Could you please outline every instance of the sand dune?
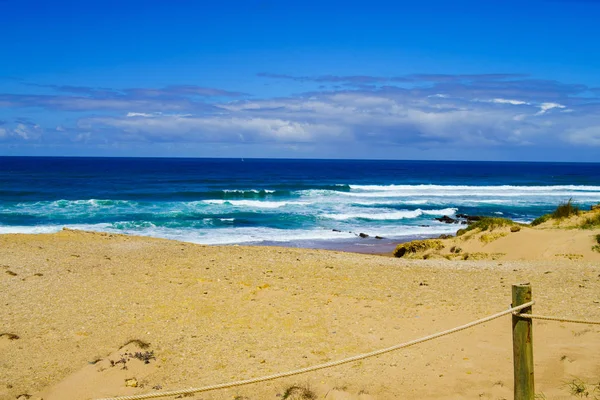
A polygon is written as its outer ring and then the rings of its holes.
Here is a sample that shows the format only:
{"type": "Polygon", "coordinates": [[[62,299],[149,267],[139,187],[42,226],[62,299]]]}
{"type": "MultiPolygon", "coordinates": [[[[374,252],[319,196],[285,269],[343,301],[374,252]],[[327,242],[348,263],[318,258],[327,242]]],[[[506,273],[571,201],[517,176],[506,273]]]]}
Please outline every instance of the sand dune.
{"type": "MultiPolygon", "coordinates": [[[[0,337],[0,398],[86,399],[187,388],[265,375],[334,360],[400,343],[461,324],[508,308],[512,283],[532,282],[537,313],[600,320],[600,265],[595,257],[557,257],[551,253],[578,253],[579,238],[565,247],[542,235],[524,229],[487,244],[486,252],[505,252],[502,246],[534,248],[526,243],[536,234],[553,249],[544,260],[519,260],[518,253],[511,253],[512,260],[450,261],[443,259],[416,260],[303,249],[244,247],[210,247],[157,239],[72,231],[46,235],[0,235],[0,333],[9,333],[19,338],[0,337]],[[146,354],[148,364],[135,357],[135,352],[146,354]],[[139,349],[139,343],[149,343],[149,348],[139,349]]],[[[387,399],[410,398],[435,399],[512,398],[512,358],[510,317],[505,317],[482,326],[407,349],[358,362],[285,379],[195,395],[202,399],[278,399],[292,386],[307,388],[325,399],[387,399]]],[[[600,326],[541,321],[534,324],[536,391],[553,399],[570,398],[566,384],[576,378],[592,384],[600,375],[600,326]]]]}
{"type": "Polygon", "coordinates": [[[558,261],[567,259],[594,262],[600,262],[600,243],[598,239],[600,232],[600,223],[597,227],[590,229],[580,229],[581,224],[588,218],[600,218],[600,207],[598,209],[565,219],[551,219],[535,227],[529,225],[517,224],[476,228],[446,239],[425,240],[416,242],[401,245],[410,250],[402,257],[415,259],[442,258],[453,260],[476,260],[480,259],[497,260],[541,260],[558,261]],[[418,250],[413,252],[410,249],[418,250]]]}

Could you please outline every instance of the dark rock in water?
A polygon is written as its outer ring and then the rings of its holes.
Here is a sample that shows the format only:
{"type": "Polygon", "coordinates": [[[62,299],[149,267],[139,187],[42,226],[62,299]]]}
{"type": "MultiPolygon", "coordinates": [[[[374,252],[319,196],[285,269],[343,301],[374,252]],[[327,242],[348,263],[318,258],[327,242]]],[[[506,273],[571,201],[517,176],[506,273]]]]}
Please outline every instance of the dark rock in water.
{"type": "Polygon", "coordinates": [[[341,232],[341,230],[336,229],[332,229],[333,232],[341,232]]]}
{"type": "Polygon", "coordinates": [[[465,214],[456,214],[456,217],[462,219],[464,219],[469,223],[475,222],[480,220],[483,218],[480,216],[472,216],[465,214]]]}
{"type": "Polygon", "coordinates": [[[442,216],[444,217],[435,218],[435,220],[445,223],[451,224],[452,223],[458,223],[458,221],[446,215],[442,216]]]}
{"type": "Polygon", "coordinates": [[[380,239],[378,240],[385,239],[383,237],[379,236],[375,236],[375,239],[380,239]]]}
{"type": "Polygon", "coordinates": [[[430,227],[430,225],[418,225],[421,227],[430,227]]]}
{"type": "Polygon", "coordinates": [[[465,225],[469,223],[466,221],[461,221],[461,224],[465,225]]]}
{"type": "Polygon", "coordinates": [[[359,233],[359,235],[361,238],[365,238],[369,237],[369,235],[364,233],[359,233]]]}
{"type": "Polygon", "coordinates": [[[453,237],[453,235],[447,234],[442,234],[437,238],[442,239],[448,239],[453,237]]]}

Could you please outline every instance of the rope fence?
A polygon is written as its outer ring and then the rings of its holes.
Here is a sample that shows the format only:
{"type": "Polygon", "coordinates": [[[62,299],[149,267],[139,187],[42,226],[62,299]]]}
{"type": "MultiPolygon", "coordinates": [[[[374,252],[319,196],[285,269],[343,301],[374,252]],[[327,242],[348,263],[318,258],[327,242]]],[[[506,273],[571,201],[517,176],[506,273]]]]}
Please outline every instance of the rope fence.
{"type": "Polygon", "coordinates": [[[535,303],[531,298],[531,289],[528,283],[522,285],[513,285],[513,306],[506,310],[468,323],[460,326],[410,341],[367,353],[361,354],[338,360],[294,370],[248,379],[199,387],[172,391],[104,398],[96,400],[138,400],[183,395],[241,386],[283,378],[341,365],[377,356],[462,331],[507,315],[512,313],[513,321],[513,350],[515,361],[515,399],[534,399],[533,382],[533,362],[531,336],[531,325],[524,326],[520,321],[527,320],[530,325],[533,319],[596,325],[600,325],[600,321],[594,321],[555,317],[530,314],[531,308],[535,303]]]}
{"type": "Polygon", "coordinates": [[[317,365],[280,373],[254,378],[226,383],[212,385],[196,388],[192,388],[173,391],[115,397],[98,399],[99,400],[131,400],[146,399],[189,394],[234,387],[273,380],[275,379],[297,375],[361,360],[418,344],[465,330],[470,328],[519,311],[535,304],[534,300],[526,303],[472,322],[447,330],[386,348],[346,358],[317,365]]]}
{"type": "Polygon", "coordinates": [[[513,315],[521,318],[534,319],[553,321],[584,324],[596,325],[600,325],[600,321],[594,321],[574,319],[556,317],[536,315],[530,314],[514,313],[513,315]]]}

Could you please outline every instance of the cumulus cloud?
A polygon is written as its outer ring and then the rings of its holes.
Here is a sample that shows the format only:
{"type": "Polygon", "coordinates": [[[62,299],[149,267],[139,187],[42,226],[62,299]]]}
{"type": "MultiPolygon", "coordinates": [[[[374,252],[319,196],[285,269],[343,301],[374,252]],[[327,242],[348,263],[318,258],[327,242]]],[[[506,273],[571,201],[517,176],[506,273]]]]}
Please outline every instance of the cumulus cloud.
{"type": "Polygon", "coordinates": [[[20,119],[14,126],[6,128],[0,128],[0,139],[7,140],[14,139],[12,140],[27,141],[34,141],[40,139],[43,133],[43,130],[41,126],[37,124],[28,122],[24,120],[20,119]]]}

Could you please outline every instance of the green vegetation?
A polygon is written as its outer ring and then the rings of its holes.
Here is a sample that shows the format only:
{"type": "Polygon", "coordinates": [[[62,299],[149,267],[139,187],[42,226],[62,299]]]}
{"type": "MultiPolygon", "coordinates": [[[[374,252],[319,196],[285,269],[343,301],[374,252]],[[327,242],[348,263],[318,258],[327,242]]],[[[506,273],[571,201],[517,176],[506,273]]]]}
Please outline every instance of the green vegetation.
{"type": "Polygon", "coordinates": [[[600,234],[597,234],[595,237],[597,244],[593,246],[592,245],[592,250],[599,252],[600,252],[600,234]]]}
{"type": "Polygon", "coordinates": [[[497,233],[493,233],[483,234],[479,238],[481,242],[486,243],[490,243],[500,238],[509,235],[505,232],[501,232],[497,233]]]}
{"type": "Polygon", "coordinates": [[[430,239],[426,240],[416,240],[411,242],[399,244],[394,251],[393,255],[396,257],[403,257],[407,254],[411,253],[415,253],[431,249],[436,250],[440,250],[445,247],[442,243],[442,241],[437,239],[430,239]]]}
{"type": "Polygon", "coordinates": [[[579,379],[575,379],[570,382],[569,381],[566,385],[569,391],[572,396],[584,398],[585,397],[589,397],[590,393],[588,388],[587,387],[586,383],[579,379]]]}
{"type": "Polygon", "coordinates": [[[566,202],[561,202],[557,207],[552,213],[543,215],[537,218],[531,222],[531,226],[536,226],[541,224],[553,218],[556,219],[560,219],[567,218],[573,215],[580,215],[580,209],[576,206],[572,204],[572,199],[570,199],[566,202]]]}
{"type": "Polygon", "coordinates": [[[531,226],[536,226],[541,224],[551,219],[552,215],[550,214],[545,214],[535,219],[531,222],[531,226]]]}
{"type": "Polygon", "coordinates": [[[565,388],[569,392],[571,396],[578,398],[587,398],[591,399],[600,400],[600,383],[591,384],[587,383],[582,380],[578,378],[574,378],[574,379],[564,384],[565,388]]]}
{"type": "Polygon", "coordinates": [[[482,231],[491,231],[497,228],[516,225],[516,223],[510,219],[495,217],[484,217],[480,219],[480,220],[469,225],[467,228],[461,229],[457,232],[457,237],[467,232],[475,229],[479,229],[482,231]]]}
{"type": "Polygon", "coordinates": [[[586,218],[586,219],[580,226],[581,229],[591,229],[600,228],[600,213],[598,213],[594,215],[594,216],[586,218]]]}
{"type": "Polygon", "coordinates": [[[561,202],[552,214],[552,218],[559,219],[570,217],[572,215],[579,215],[580,211],[578,207],[572,204],[572,199],[570,199],[566,202],[561,202]]]}

